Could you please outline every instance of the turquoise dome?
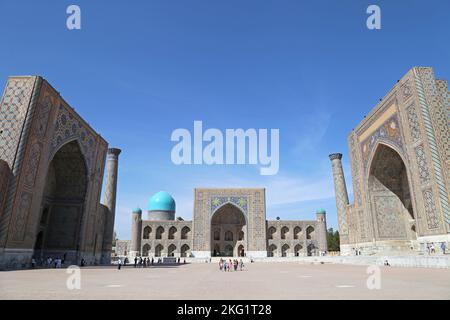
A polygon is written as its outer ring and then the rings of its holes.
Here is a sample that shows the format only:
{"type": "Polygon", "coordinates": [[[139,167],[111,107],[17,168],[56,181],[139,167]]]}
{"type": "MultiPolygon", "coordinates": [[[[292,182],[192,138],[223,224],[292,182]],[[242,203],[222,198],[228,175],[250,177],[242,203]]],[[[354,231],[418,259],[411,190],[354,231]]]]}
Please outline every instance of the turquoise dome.
{"type": "Polygon", "coordinates": [[[326,214],[326,210],[322,208],[320,208],[316,210],[316,213],[321,214],[326,214]]]}
{"type": "Polygon", "coordinates": [[[160,191],[152,196],[149,201],[148,210],[151,211],[171,211],[175,212],[175,201],[172,196],[168,193],[164,191],[160,191]]]}
{"type": "Polygon", "coordinates": [[[135,213],[142,213],[142,211],[139,207],[135,207],[137,208],[134,208],[132,212],[135,213]]]}

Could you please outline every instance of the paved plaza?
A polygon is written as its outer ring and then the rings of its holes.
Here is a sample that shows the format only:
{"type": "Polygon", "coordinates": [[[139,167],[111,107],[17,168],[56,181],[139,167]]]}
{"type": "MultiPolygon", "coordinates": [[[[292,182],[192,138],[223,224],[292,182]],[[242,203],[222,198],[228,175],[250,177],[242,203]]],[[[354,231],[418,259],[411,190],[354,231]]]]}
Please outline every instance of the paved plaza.
{"type": "Polygon", "coordinates": [[[81,290],[68,290],[65,283],[70,275],[63,269],[44,269],[0,272],[0,299],[221,299],[225,300],[232,299],[450,299],[450,270],[443,269],[381,267],[381,289],[368,290],[366,283],[368,276],[366,266],[358,266],[334,264],[286,263],[259,263],[247,264],[244,271],[230,272],[220,272],[216,264],[203,263],[174,266],[158,266],[136,269],[132,266],[128,266],[120,271],[113,267],[86,267],[81,270],[81,290]]]}

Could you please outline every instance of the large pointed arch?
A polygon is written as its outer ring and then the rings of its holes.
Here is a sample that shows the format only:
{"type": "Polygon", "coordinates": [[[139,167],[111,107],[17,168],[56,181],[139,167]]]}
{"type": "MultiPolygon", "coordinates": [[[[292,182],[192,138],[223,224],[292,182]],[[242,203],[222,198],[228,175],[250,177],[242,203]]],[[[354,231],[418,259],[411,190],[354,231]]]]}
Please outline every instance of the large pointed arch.
{"type": "Polygon", "coordinates": [[[80,151],[83,156],[83,159],[88,172],[89,174],[91,171],[90,164],[88,160],[89,156],[86,152],[86,149],[81,142],[79,137],[73,137],[58,143],[58,145],[51,149],[51,153],[50,151],[49,156],[48,164],[50,165],[51,162],[54,158],[57,153],[68,144],[75,143],[77,144],[80,151]]]}
{"type": "Polygon", "coordinates": [[[216,209],[212,215],[210,220],[211,226],[210,246],[211,250],[211,255],[222,256],[239,256],[238,247],[241,245],[246,248],[246,237],[240,238],[238,235],[242,233],[247,234],[247,220],[243,210],[233,203],[227,202],[216,209]],[[217,252],[217,248],[224,250],[223,252],[217,252]]]}
{"type": "Polygon", "coordinates": [[[402,160],[405,165],[405,166],[409,166],[409,162],[408,162],[403,150],[400,149],[400,148],[386,140],[379,138],[374,146],[369,153],[367,160],[367,165],[365,169],[365,176],[368,177],[371,169],[373,165],[373,161],[375,156],[379,150],[380,148],[387,147],[395,151],[402,160]]]}
{"type": "Polygon", "coordinates": [[[393,239],[410,240],[415,238],[416,230],[415,218],[416,219],[415,201],[409,169],[409,164],[401,151],[396,147],[391,144],[383,142],[378,142],[370,155],[367,167],[366,178],[368,202],[371,208],[375,231],[378,237],[384,239],[393,239]]]}
{"type": "Polygon", "coordinates": [[[228,206],[232,206],[239,210],[242,214],[245,220],[245,221],[247,225],[247,215],[245,214],[245,210],[237,204],[233,202],[229,201],[227,201],[225,202],[213,210],[211,214],[210,219],[212,220],[215,214],[224,207],[228,206]]]}
{"type": "Polygon", "coordinates": [[[81,147],[77,140],[73,139],[61,146],[52,156],[46,171],[45,182],[41,204],[41,209],[36,234],[36,241],[41,242],[34,254],[36,258],[42,258],[47,256],[64,258],[67,261],[78,261],[79,251],[82,244],[83,222],[85,221],[86,209],[86,199],[88,190],[89,178],[89,172],[85,156],[81,151],[81,147]]]}

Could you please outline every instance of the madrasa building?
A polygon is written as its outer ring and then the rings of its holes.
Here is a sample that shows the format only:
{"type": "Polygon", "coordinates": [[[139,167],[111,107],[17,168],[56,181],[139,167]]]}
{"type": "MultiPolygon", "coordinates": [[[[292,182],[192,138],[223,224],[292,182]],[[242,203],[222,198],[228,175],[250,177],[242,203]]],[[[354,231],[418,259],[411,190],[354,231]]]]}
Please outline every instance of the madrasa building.
{"type": "Polygon", "coordinates": [[[194,196],[193,221],[185,221],[180,218],[175,219],[176,209],[175,201],[168,192],[161,191],[152,196],[149,201],[147,219],[143,219],[141,209],[137,208],[132,211],[132,240],[116,241],[116,254],[133,258],[137,256],[150,257],[181,257],[204,258],[223,256],[245,257],[249,258],[286,257],[319,255],[327,251],[326,228],[326,211],[320,208],[316,214],[316,220],[305,221],[291,220],[284,221],[280,220],[271,221],[266,219],[266,204],[265,189],[231,188],[227,189],[194,189],[194,196]]]}
{"type": "Polygon", "coordinates": [[[348,138],[354,197],[354,203],[350,204],[341,162],[342,154],[338,153],[330,155],[335,188],[340,238],[341,255],[352,254],[355,250],[364,254],[389,253],[417,253],[426,251],[427,245],[435,244],[436,250],[440,251],[443,244],[449,247],[450,241],[450,129],[450,94],[447,81],[436,78],[432,68],[426,67],[415,67],[407,72],[369,114],[356,127],[350,134],[348,138]]]}
{"type": "Polygon", "coordinates": [[[9,77],[0,104],[0,269],[15,269],[29,266],[33,257],[37,263],[48,257],[62,259],[67,264],[79,264],[82,260],[87,264],[110,264],[114,223],[119,149],[108,147],[108,143],[77,113],[47,81],[39,76],[9,77]],[[103,203],[99,202],[106,165],[106,179],[103,203]]]}

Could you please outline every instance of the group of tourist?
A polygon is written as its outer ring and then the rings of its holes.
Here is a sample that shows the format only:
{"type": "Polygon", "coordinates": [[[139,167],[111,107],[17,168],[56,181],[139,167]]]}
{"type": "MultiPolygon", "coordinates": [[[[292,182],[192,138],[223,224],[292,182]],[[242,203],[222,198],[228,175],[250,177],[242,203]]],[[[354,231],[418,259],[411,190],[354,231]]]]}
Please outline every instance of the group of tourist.
{"type": "Polygon", "coordinates": [[[239,266],[239,270],[242,271],[244,267],[244,264],[241,258],[239,261],[236,259],[231,260],[230,258],[228,261],[225,259],[223,259],[221,258],[219,262],[219,270],[221,271],[225,271],[225,272],[234,270],[236,272],[239,266]]]}
{"type": "MultiPolygon", "coordinates": [[[[425,253],[429,254],[427,255],[436,254],[437,250],[436,251],[436,246],[439,245],[438,248],[440,247],[441,251],[442,254],[446,254],[446,249],[447,249],[445,241],[437,244],[433,243],[426,243],[424,247],[425,253]]],[[[353,251],[354,255],[361,255],[361,249],[357,248],[352,248],[352,253],[353,251]]],[[[414,250],[414,248],[411,244],[411,250],[414,250]]]]}
{"type": "MultiPolygon", "coordinates": [[[[134,260],[134,268],[144,268],[155,265],[155,261],[153,257],[150,259],[148,256],[147,258],[143,257],[135,257],[134,260]]],[[[126,256],[123,261],[119,256],[118,263],[118,269],[120,270],[122,266],[122,264],[125,268],[126,266],[129,262],[128,258],[126,256]]],[[[156,259],[156,264],[162,264],[162,261],[163,262],[161,258],[156,259]]],[[[177,264],[181,264],[181,260],[178,256],[177,263],[177,264]]],[[[186,259],[184,259],[182,264],[186,264],[186,259]]]]}
{"type": "Polygon", "coordinates": [[[66,259],[66,255],[65,253],[63,258],[57,258],[47,257],[46,259],[42,258],[38,261],[33,257],[31,260],[31,268],[35,268],[38,266],[45,268],[60,268],[64,265],[65,257],[66,259]]]}
{"type": "MultiPolygon", "coordinates": [[[[434,243],[427,243],[426,246],[426,252],[429,254],[435,254],[436,252],[436,248],[434,243]]],[[[443,254],[446,254],[446,246],[445,242],[442,242],[440,245],[441,250],[443,254]]]]}

